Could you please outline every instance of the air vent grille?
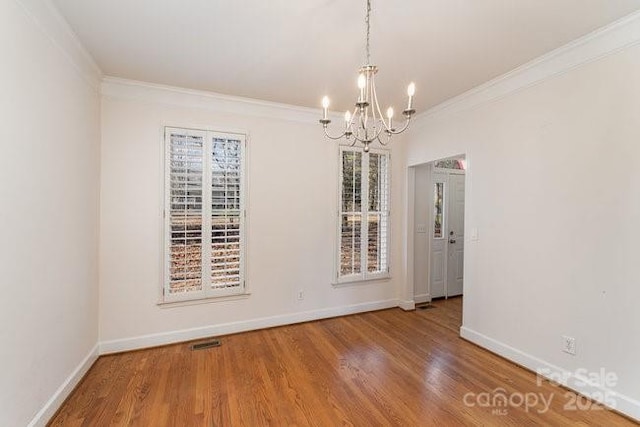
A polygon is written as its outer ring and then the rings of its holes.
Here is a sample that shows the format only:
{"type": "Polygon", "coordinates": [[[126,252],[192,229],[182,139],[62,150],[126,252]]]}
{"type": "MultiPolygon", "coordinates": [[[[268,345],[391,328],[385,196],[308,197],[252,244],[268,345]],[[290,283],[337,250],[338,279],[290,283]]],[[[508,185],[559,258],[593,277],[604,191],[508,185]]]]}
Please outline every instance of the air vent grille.
{"type": "Polygon", "coordinates": [[[202,342],[196,343],[192,345],[191,346],[191,350],[199,350],[211,348],[220,346],[221,344],[220,340],[214,339],[210,340],[209,340],[202,342]]]}

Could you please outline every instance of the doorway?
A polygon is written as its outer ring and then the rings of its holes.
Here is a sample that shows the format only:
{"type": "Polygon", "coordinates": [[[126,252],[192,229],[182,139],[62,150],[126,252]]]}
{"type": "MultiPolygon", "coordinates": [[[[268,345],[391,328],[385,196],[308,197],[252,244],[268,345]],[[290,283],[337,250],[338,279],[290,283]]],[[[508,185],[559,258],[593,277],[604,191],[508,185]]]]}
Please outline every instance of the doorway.
{"type": "Polygon", "coordinates": [[[419,165],[413,168],[414,183],[413,220],[415,231],[413,235],[413,262],[414,300],[416,304],[424,303],[439,298],[447,298],[464,295],[464,260],[465,230],[464,223],[466,160],[464,154],[419,165]]]}
{"type": "Polygon", "coordinates": [[[430,298],[446,298],[463,294],[464,236],[464,224],[465,182],[464,169],[447,169],[437,166],[443,163],[447,165],[452,163],[439,161],[435,163],[435,167],[432,169],[433,213],[434,222],[430,239],[430,298]]]}

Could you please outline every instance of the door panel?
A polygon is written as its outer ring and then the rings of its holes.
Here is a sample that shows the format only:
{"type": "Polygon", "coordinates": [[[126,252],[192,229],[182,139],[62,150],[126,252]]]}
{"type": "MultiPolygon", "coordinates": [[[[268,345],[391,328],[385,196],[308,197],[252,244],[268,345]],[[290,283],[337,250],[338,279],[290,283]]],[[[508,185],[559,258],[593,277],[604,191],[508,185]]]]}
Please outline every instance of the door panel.
{"type": "Polygon", "coordinates": [[[448,235],[447,244],[448,248],[447,267],[447,280],[446,292],[447,296],[454,296],[463,294],[463,276],[464,254],[464,214],[465,192],[465,176],[462,174],[452,174],[449,175],[449,191],[446,200],[448,215],[448,222],[447,227],[448,235]]]}
{"type": "Polygon", "coordinates": [[[445,245],[443,239],[435,243],[432,249],[431,288],[430,293],[431,298],[437,298],[445,296],[445,263],[446,259],[445,252],[445,245]]]}
{"type": "Polygon", "coordinates": [[[447,175],[443,173],[432,173],[433,180],[431,192],[431,213],[430,240],[429,293],[431,298],[437,298],[446,296],[445,276],[447,259],[446,212],[447,175]]]}

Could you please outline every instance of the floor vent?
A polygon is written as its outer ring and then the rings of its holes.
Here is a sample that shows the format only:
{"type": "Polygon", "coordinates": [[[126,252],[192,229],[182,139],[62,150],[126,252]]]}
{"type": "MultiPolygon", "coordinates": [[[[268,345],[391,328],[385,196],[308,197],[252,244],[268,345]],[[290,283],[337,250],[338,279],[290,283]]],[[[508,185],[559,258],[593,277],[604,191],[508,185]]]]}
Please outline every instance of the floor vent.
{"type": "Polygon", "coordinates": [[[221,344],[220,340],[214,339],[212,340],[211,340],[194,344],[191,346],[191,350],[200,350],[220,346],[221,344]]]}
{"type": "Polygon", "coordinates": [[[424,304],[416,305],[416,309],[421,310],[432,309],[436,307],[430,303],[422,303],[424,304]]]}

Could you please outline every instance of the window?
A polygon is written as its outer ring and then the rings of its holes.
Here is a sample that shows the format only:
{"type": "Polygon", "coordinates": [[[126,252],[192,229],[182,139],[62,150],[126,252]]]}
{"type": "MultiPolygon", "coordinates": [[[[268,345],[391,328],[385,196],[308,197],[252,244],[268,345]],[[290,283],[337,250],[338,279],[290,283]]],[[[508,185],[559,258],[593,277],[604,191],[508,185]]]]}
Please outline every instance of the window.
{"type": "Polygon", "coordinates": [[[433,237],[437,239],[443,238],[443,232],[442,228],[443,224],[444,183],[442,182],[435,182],[434,185],[434,222],[433,237]]]}
{"type": "Polygon", "coordinates": [[[244,273],[244,167],[245,135],[186,129],[165,128],[165,259],[164,300],[168,302],[238,294],[245,292],[244,273]]]}
{"type": "Polygon", "coordinates": [[[339,253],[337,277],[339,282],[373,279],[388,276],[389,270],[388,256],[389,230],[389,152],[371,150],[368,154],[356,149],[341,147],[340,152],[340,198],[338,235],[339,253]]]}

